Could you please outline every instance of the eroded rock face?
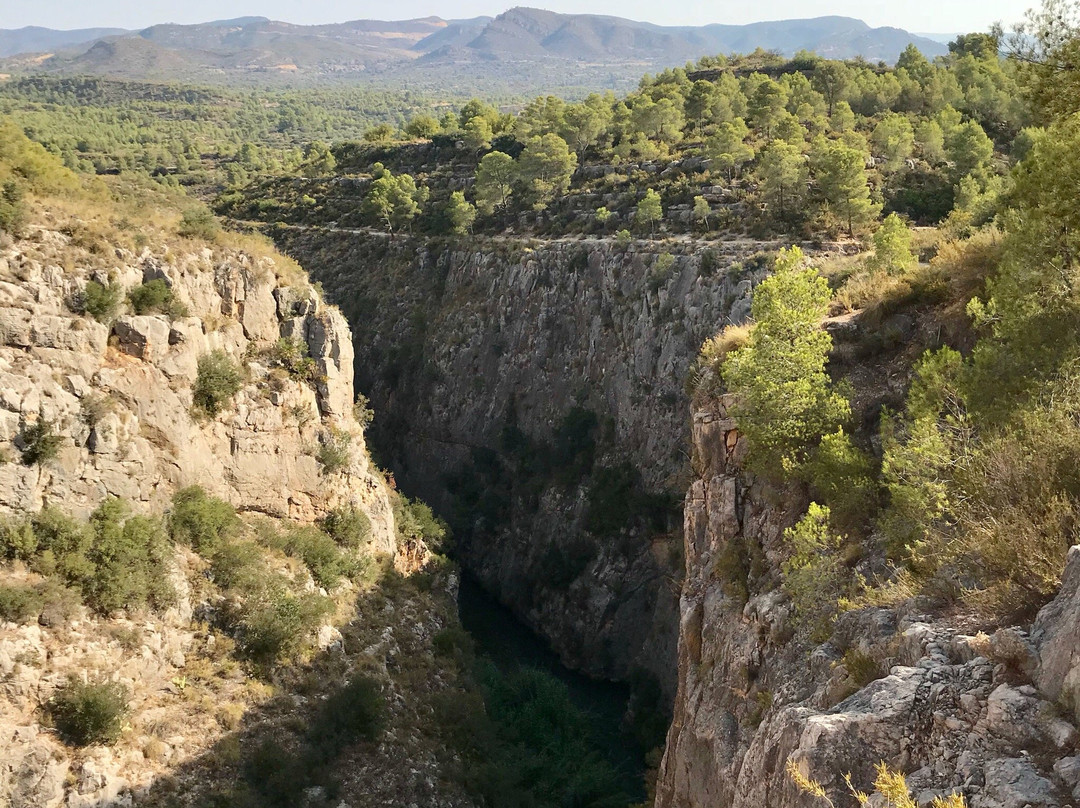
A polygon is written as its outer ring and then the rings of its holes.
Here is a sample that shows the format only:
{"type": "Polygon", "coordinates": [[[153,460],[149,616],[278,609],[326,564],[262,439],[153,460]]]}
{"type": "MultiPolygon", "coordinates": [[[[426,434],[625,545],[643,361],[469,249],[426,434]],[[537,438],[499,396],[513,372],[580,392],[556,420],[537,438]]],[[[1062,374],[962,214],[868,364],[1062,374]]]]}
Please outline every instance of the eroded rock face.
{"type": "Polygon", "coordinates": [[[1004,628],[991,635],[967,636],[933,615],[919,613],[917,602],[896,609],[870,608],[842,614],[828,643],[814,647],[793,640],[789,605],[775,573],[783,556],[782,533],[806,508],[797,491],[778,491],[741,471],[745,446],[722,402],[694,414],[693,433],[696,476],[687,495],[685,511],[686,575],[680,606],[679,692],[658,786],[657,808],[794,808],[808,804],[784,771],[790,760],[842,804],[846,772],[863,789],[873,782],[873,767],[881,760],[904,772],[920,806],[940,795],[960,790],[973,808],[1057,808],[1076,803],[1072,793],[1080,781],[1074,717],[1057,708],[1080,675],[1075,665],[1080,622],[1080,549],[1074,547],[1060,596],[1039,615],[1031,634],[1021,628],[1004,628]],[[752,596],[745,602],[717,562],[731,542],[741,542],[752,557],[752,596]],[[852,679],[843,652],[852,649],[879,661],[869,683],[852,679]]]}
{"type": "Polygon", "coordinates": [[[0,254],[0,440],[11,461],[0,465],[0,511],[27,512],[51,504],[84,516],[108,495],[129,499],[136,508],[159,513],[177,488],[197,483],[241,509],[310,522],[336,506],[352,503],[372,515],[374,549],[395,551],[391,510],[381,478],[372,471],[361,431],[353,417],[353,347],[345,318],[302,281],[297,289],[279,282],[271,259],[256,259],[239,251],[135,255],[120,250],[110,270],[60,270],[59,250],[70,249],[63,234],[42,230],[0,254]],[[147,280],[163,279],[190,316],[172,320],[164,314],[122,315],[106,325],[74,312],[88,280],[110,281],[128,289],[147,280]],[[199,357],[219,349],[248,370],[242,389],[216,418],[199,416],[192,408],[199,357]],[[268,366],[266,352],[282,337],[302,341],[316,366],[313,384],[268,366]],[[44,419],[62,437],[57,459],[37,465],[20,463],[28,428],[44,419]],[[322,474],[315,450],[332,427],[350,435],[352,460],[343,473],[322,474]]]}
{"type": "MultiPolygon", "coordinates": [[[[119,249],[105,268],[54,229],[32,229],[26,239],[0,250],[0,453],[0,514],[25,514],[49,505],[83,518],[109,496],[122,497],[137,511],[161,515],[177,488],[195,484],[245,510],[307,523],[346,503],[361,508],[372,520],[369,552],[397,554],[396,535],[387,487],[370,462],[361,428],[353,414],[353,346],[345,318],[299,276],[291,286],[276,276],[275,263],[234,250],[173,254],[165,248],[136,255],[119,249]],[[187,315],[121,314],[106,325],[79,311],[88,281],[116,284],[125,290],[158,278],[165,282],[187,315]],[[192,406],[200,359],[221,350],[244,370],[240,391],[213,418],[192,406]],[[298,340],[312,359],[315,371],[289,374],[271,351],[280,338],[298,340]],[[350,442],[345,467],[327,472],[317,458],[320,441],[350,442]],[[54,457],[29,463],[37,425],[59,438],[54,457]]],[[[75,606],[49,605],[33,625],[0,622],[0,805],[24,808],[83,808],[139,804],[166,773],[188,778],[180,792],[198,793],[198,762],[214,757],[209,747],[256,705],[258,691],[242,676],[222,676],[211,706],[185,704],[189,674],[205,673],[216,654],[217,636],[202,623],[208,606],[196,600],[205,562],[179,547],[169,576],[177,603],[162,613],[113,614],[106,620],[75,606]],[[131,722],[117,746],[71,750],[43,725],[42,704],[71,676],[115,680],[130,694],[131,722]]],[[[419,657],[431,646],[430,636],[453,619],[453,601],[431,594],[427,603],[396,600],[400,625],[358,620],[339,628],[323,624],[313,653],[336,655],[345,669],[380,662],[381,649],[368,655],[356,636],[381,633],[419,657]]],[[[406,803],[467,806],[467,798],[438,789],[439,760],[422,758],[411,735],[381,749],[371,779],[406,803]],[[384,776],[410,757],[413,764],[403,776],[384,776]]],[[[17,564],[5,566],[5,585],[29,574],[17,564]]],[[[413,693],[392,697],[403,714],[413,693]]]]}

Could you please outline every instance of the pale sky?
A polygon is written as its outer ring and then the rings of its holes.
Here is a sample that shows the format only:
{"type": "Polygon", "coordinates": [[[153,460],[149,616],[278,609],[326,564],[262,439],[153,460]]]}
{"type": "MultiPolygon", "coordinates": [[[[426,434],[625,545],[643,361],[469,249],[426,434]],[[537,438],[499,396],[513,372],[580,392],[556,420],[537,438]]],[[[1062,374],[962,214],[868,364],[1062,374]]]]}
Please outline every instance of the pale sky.
{"type": "MultiPolygon", "coordinates": [[[[356,19],[405,19],[434,15],[449,19],[498,14],[516,3],[512,0],[364,0],[88,0],[0,0],[0,28],[16,28],[31,25],[59,28],[108,27],[139,28],[162,22],[193,23],[253,14],[301,24],[340,22],[356,19]]],[[[833,15],[857,17],[874,26],[890,25],[917,32],[983,31],[994,21],[1014,22],[1037,0],[763,0],[749,4],[746,0],[686,0],[678,4],[643,0],[550,0],[527,2],[518,3],[561,12],[607,14],[668,25],[737,24],[758,21],[833,15]]]]}

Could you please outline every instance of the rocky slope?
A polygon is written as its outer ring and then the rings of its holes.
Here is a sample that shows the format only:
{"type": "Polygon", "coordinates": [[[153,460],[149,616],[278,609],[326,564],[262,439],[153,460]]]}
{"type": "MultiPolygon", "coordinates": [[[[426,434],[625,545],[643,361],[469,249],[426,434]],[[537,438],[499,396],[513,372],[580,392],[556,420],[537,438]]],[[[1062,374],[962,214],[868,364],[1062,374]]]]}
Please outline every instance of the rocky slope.
{"type": "Polygon", "coordinates": [[[789,761],[824,786],[834,799],[846,800],[843,774],[850,772],[856,785],[865,789],[873,779],[873,767],[882,760],[904,772],[920,806],[935,796],[961,790],[973,808],[1060,808],[1074,803],[1080,779],[1075,710],[1077,673],[1075,650],[1080,552],[1074,547],[1061,592],[1030,629],[1020,626],[972,636],[947,619],[924,612],[916,600],[900,608],[867,608],[843,614],[829,642],[812,647],[794,639],[789,603],[777,585],[784,528],[794,523],[807,505],[796,491],[778,491],[741,470],[746,447],[722,400],[694,413],[693,438],[696,474],[685,499],[686,578],[680,602],[679,691],[658,787],[657,808],[716,808],[720,806],[792,807],[809,804],[784,771],[789,761]],[[717,561],[732,542],[757,559],[750,567],[756,594],[744,602],[718,571],[717,561]]]}
{"type": "MultiPolygon", "coordinates": [[[[312,720],[323,700],[356,674],[375,677],[387,706],[386,729],[378,741],[348,750],[341,760],[349,775],[338,786],[335,804],[467,806],[471,801],[444,776],[450,756],[431,728],[432,700],[462,693],[457,669],[432,652],[433,636],[457,625],[453,573],[434,571],[421,586],[394,572],[424,562],[423,546],[399,546],[389,489],[368,456],[353,408],[353,348],[345,318],[325,302],[294,264],[264,248],[225,247],[146,228],[146,246],[136,251],[93,238],[102,221],[84,221],[47,205],[38,207],[21,238],[0,238],[0,510],[10,521],[49,507],[81,519],[108,498],[117,496],[137,512],[160,516],[178,488],[197,484],[236,507],[249,529],[266,536],[312,522],[343,506],[353,506],[370,519],[362,576],[354,576],[330,592],[331,611],[301,665],[255,677],[234,651],[234,639],[220,630],[216,616],[225,606],[211,585],[207,561],[186,547],[177,548],[169,576],[175,604],[164,611],[136,610],[97,615],[70,598],[49,604],[36,620],[0,623],[0,803],[13,806],[174,805],[220,800],[242,805],[260,738],[286,739],[312,720]],[[70,677],[119,683],[129,695],[130,716],[115,746],[69,747],[49,724],[48,701],[70,677]],[[128,292],[161,280],[173,294],[168,313],[135,315],[121,300],[119,315],[103,323],[84,313],[89,282],[128,292]],[[217,415],[202,414],[192,404],[200,357],[221,350],[244,370],[240,390],[217,415]],[[312,368],[300,377],[273,359],[282,338],[311,356],[312,368]],[[328,441],[348,444],[347,458],[331,470],[319,461],[319,449],[328,441]],[[28,452],[44,433],[54,437],[55,456],[31,463],[28,452]]],[[[268,572],[302,593],[321,593],[304,564],[267,548],[268,572]]],[[[6,596],[43,580],[40,566],[11,561],[0,564],[0,588],[6,596]]],[[[330,800],[320,785],[304,797],[313,806],[330,800]]]]}
{"type": "Polygon", "coordinates": [[[0,508],[32,512],[49,503],[62,503],[69,512],[89,512],[106,496],[120,496],[158,511],[177,488],[198,482],[242,510],[310,521],[349,500],[373,513],[373,541],[382,552],[393,551],[393,529],[386,495],[363,449],[363,436],[352,416],[353,351],[345,319],[300,279],[295,287],[276,279],[273,261],[232,250],[120,251],[100,268],[63,269],[72,238],[56,230],[38,229],[0,254],[0,437],[12,458],[21,447],[26,428],[44,418],[64,439],[57,463],[41,467],[6,462],[0,469],[0,508]],[[128,289],[160,278],[191,316],[123,314],[106,325],[71,310],[90,279],[128,289]],[[233,407],[216,419],[198,419],[191,413],[198,358],[219,349],[238,361],[247,358],[248,378],[233,407]],[[273,372],[264,356],[280,338],[300,341],[316,363],[319,381],[312,386],[273,372]],[[321,476],[313,448],[333,424],[349,429],[357,448],[347,475],[321,476]]]}
{"type": "Polygon", "coordinates": [[[623,247],[602,238],[548,242],[506,239],[464,244],[405,238],[391,241],[374,234],[293,229],[276,232],[287,252],[300,258],[347,315],[357,336],[358,380],[379,413],[371,439],[402,484],[450,514],[464,512],[455,526],[465,566],[555,648],[567,664],[595,675],[622,678],[644,670],[673,695],[675,679],[675,598],[680,570],[677,508],[665,509],[659,519],[634,514],[648,495],[680,490],[687,466],[684,379],[701,342],[723,322],[745,319],[760,243],[717,244],[708,249],[678,241],[623,247]],[[599,483],[630,467],[624,487],[607,498],[599,483]],[[598,526],[600,512],[616,514],[598,526]]]}

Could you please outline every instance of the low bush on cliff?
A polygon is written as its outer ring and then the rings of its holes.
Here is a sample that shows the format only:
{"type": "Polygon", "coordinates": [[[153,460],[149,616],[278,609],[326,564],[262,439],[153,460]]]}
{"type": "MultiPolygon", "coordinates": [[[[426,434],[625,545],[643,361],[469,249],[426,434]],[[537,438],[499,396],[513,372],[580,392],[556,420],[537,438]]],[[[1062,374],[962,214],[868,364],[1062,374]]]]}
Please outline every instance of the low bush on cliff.
{"type": "Polygon", "coordinates": [[[120,738],[129,709],[128,701],[129,695],[125,687],[117,683],[87,683],[73,678],[60,687],[47,704],[47,711],[61,737],[68,743],[78,746],[94,744],[113,744],[120,738]]]}
{"type": "Polygon", "coordinates": [[[55,459],[64,441],[63,435],[57,433],[53,422],[43,417],[39,417],[35,422],[23,424],[18,440],[24,465],[41,465],[55,459]]]}
{"type": "Polygon", "coordinates": [[[331,427],[322,433],[319,443],[315,451],[316,458],[324,475],[330,475],[342,472],[349,468],[353,460],[352,445],[352,434],[336,427],[331,427]]]}
{"type": "Polygon", "coordinates": [[[171,320],[187,316],[187,309],[164,280],[159,278],[144,283],[131,289],[128,293],[128,300],[135,314],[142,315],[158,313],[168,315],[171,320]]]}
{"type": "Polygon", "coordinates": [[[418,499],[411,500],[403,496],[397,496],[393,503],[395,519],[399,536],[404,541],[420,539],[434,552],[442,553],[449,549],[450,531],[445,521],[435,515],[429,506],[418,499]]]}
{"type": "Polygon", "coordinates": [[[174,540],[191,546],[199,553],[209,556],[226,539],[236,534],[241,525],[234,508],[222,500],[208,496],[204,490],[196,485],[177,491],[173,498],[171,511],[168,517],[168,528],[174,540]]]}
{"type": "MultiPolygon", "coordinates": [[[[25,561],[37,572],[78,590],[86,604],[100,613],[151,606],[159,609],[171,603],[173,595],[168,576],[172,546],[158,520],[131,515],[126,504],[116,498],[103,501],[87,522],[76,521],[51,506],[23,521],[9,521],[0,528],[0,549],[5,557],[25,561]]],[[[58,586],[46,583],[39,589],[42,605],[54,602],[60,594],[58,586]]]]}
{"type": "Polygon", "coordinates": [[[352,505],[333,509],[321,522],[322,529],[336,542],[341,546],[350,549],[358,549],[370,538],[372,527],[371,522],[367,514],[352,505]]]}
{"type": "Polygon", "coordinates": [[[321,705],[310,727],[308,734],[309,742],[323,761],[329,760],[337,756],[345,747],[358,742],[376,740],[386,724],[386,704],[379,682],[372,677],[360,674],[353,677],[345,686],[331,694],[321,705]]]}
{"type": "Polygon", "coordinates": [[[27,623],[36,621],[44,604],[44,598],[37,588],[28,584],[0,584],[0,621],[6,621],[18,623],[27,623]]]}
{"type": "Polygon", "coordinates": [[[193,391],[193,402],[196,409],[212,417],[217,415],[241,388],[243,383],[243,374],[240,367],[221,350],[216,350],[199,358],[197,366],[197,375],[193,391]]]}
{"type": "Polygon", "coordinates": [[[174,595],[168,579],[172,547],[159,521],[141,516],[130,516],[126,503],[114,498],[103,502],[90,518],[91,539],[85,555],[94,570],[85,580],[79,582],[91,606],[101,613],[108,613],[117,609],[151,605],[160,608],[170,604],[174,595]]]}
{"type": "Polygon", "coordinates": [[[828,638],[841,600],[852,592],[854,585],[854,576],[844,563],[843,554],[844,538],[835,531],[830,521],[830,510],[812,502],[807,513],[794,527],[786,530],[784,536],[791,549],[791,555],[783,565],[783,587],[794,603],[796,621],[818,643],[828,638]]]}
{"type": "Polygon", "coordinates": [[[307,344],[301,340],[281,338],[266,351],[266,359],[272,367],[279,367],[285,370],[291,378],[302,382],[315,383],[319,378],[317,362],[309,355],[309,350],[307,344]]]}
{"type": "Polygon", "coordinates": [[[333,603],[329,598],[313,593],[298,596],[288,591],[282,586],[271,586],[270,591],[248,597],[235,615],[234,626],[242,653],[257,666],[265,669],[279,663],[295,659],[305,647],[310,636],[333,610],[333,603]]]}
{"type": "Polygon", "coordinates": [[[89,315],[99,322],[107,324],[112,322],[118,312],[123,295],[123,289],[119,283],[102,284],[91,279],[86,284],[78,304],[80,310],[85,314],[89,315]]]}
{"type": "Polygon", "coordinates": [[[349,560],[332,538],[324,532],[314,527],[302,527],[288,531],[284,538],[283,549],[288,555],[298,557],[309,570],[316,584],[327,589],[333,589],[340,581],[342,577],[350,572],[352,567],[349,560]]]}

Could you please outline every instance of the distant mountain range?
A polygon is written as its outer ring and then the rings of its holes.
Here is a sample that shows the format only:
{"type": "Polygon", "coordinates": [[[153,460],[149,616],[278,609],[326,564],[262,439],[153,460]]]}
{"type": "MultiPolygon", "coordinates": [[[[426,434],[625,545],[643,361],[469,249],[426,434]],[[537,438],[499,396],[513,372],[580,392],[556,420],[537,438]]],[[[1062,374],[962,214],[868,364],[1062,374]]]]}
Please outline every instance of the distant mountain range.
{"type": "Polygon", "coordinates": [[[579,65],[607,71],[614,81],[624,72],[637,76],[644,70],[677,65],[704,55],[751,51],[759,47],[787,54],[809,49],[827,57],[893,61],[910,42],[930,58],[947,50],[942,43],[894,28],[872,28],[859,20],[838,16],[737,25],[716,24],[697,27],[669,27],[606,16],[556,13],[530,8],[514,8],[498,16],[449,21],[437,17],[400,21],[361,20],[337,24],[305,26],[252,17],[190,25],[163,24],[137,31],[102,29],[59,31],[42,28],[0,30],[0,72],[14,74],[34,73],[89,74],[122,78],[225,80],[272,76],[343,79],[404,72],[417,76],[440,70],[511,71],[535,65],[579,65]]]}

